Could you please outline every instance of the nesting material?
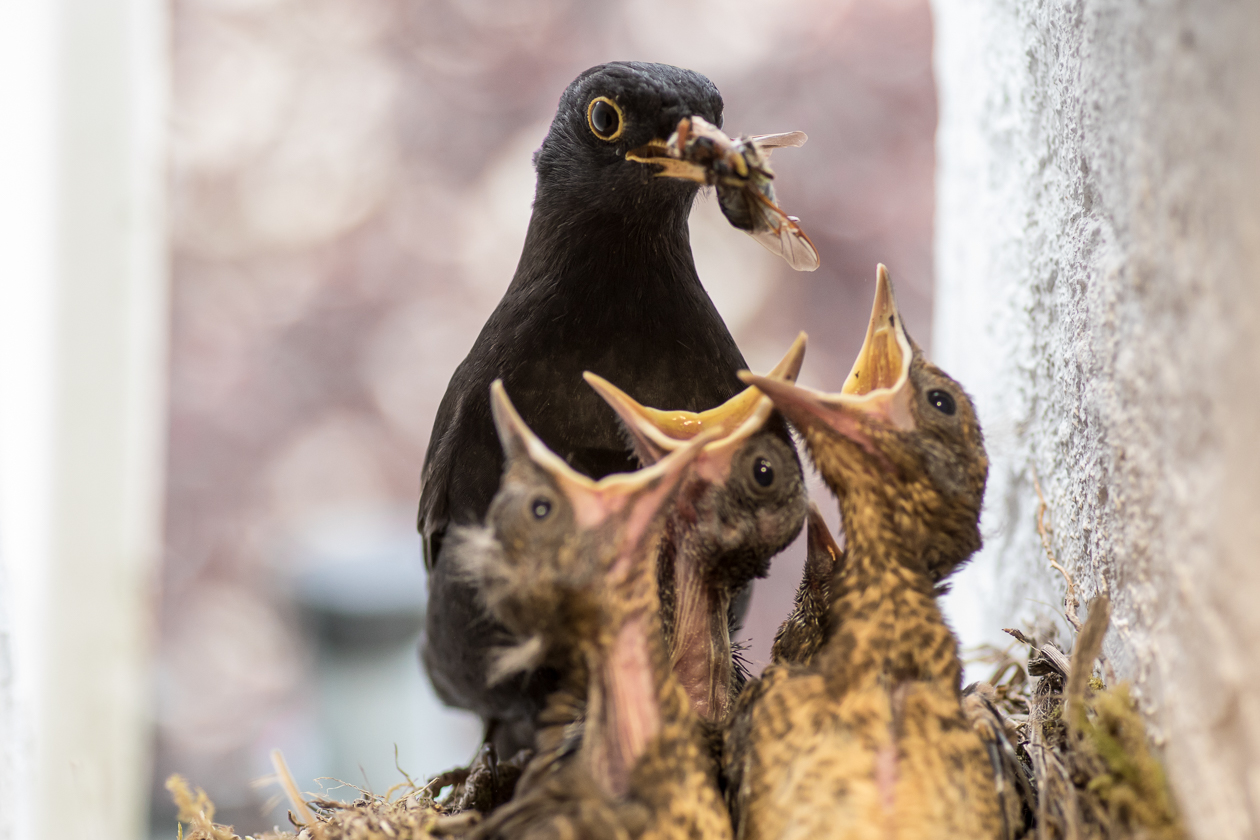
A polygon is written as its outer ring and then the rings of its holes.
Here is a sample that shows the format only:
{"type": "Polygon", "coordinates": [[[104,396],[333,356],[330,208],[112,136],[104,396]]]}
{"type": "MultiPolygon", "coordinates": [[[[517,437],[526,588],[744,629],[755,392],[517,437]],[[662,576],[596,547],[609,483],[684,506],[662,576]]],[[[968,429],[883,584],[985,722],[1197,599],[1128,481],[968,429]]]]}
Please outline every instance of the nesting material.
{"type": "MultiPolygon", "coordinates": [[[[1007,631],[1030,649],[1027,663],[1003,653],[990,683],[969,688],[969,714],[1006,772],[999,777],[1007,838],[1027,840],[1180,840],[1187,837],[1166,778],[1126,683],[1109,687],[1094,673],[1110,614],[1109,600],[1102,596],[1091,603],[1070,656],[1052,642],[1038,644],[1019,631],[1007,631]]],[[[214,823],[215,808],[207,795],[176,774],[166,783],[180,812],[181,840],[423,840],[462,837],[511,794],[527,755],[500,763],[487,747],[469,767],[450,771],[420,785],[409,779],[382,795],[366,793],[350,804],[301,794],[278,753],[273,756],[277,779],[290,798],[292,830],[242,838],[229,827],[214,823]],[[439,801],[435,796],[449,787],[449,793],[439,801]]]]}
{"type": "Polygon", "coordinates": [[[273,756],[279,781],[294,808],[288,813],[293,831],[274,831],[242,837],[226,826],[214,822],[215,807],[202,789],[193,790],[183,777],[173,774],[165,784],[179,810],[180,840],[424,840],[461,837],[480,821],[480,813],[474,810],[463,810],[435,801],[433,794],[448,785],[454,786],[448,800],[461,801],[473,795],[480,759],[469,769],[445,773],[424,785],[417,785],[410,779],[382,795],[365,793],[355,802],[345,803],[320,797],[307,800],[302,796],[277,751],[273,756]]]}
{"type": "Polygon", "coordinates": [[[1031,796],[1024,800],[1024,823],[1010,832],[1010,836],[1052,840],[1178,840],[1187,836],[1161,764],[1147,736],[1145,724],[1124,682],[1109,688],[1094,672],[1110,615],[1110,601],[1102,595],[1090,603],[1089,616],[1081,626],[1070,658],[1052,642],[1038,645],[1018,631],[1006,631],[1030,648],[1026,667],[1010,658],[1000,664],[989,697],[1006,717],[1018,746],[1020,764],[1031,785],[1031,796]]]}

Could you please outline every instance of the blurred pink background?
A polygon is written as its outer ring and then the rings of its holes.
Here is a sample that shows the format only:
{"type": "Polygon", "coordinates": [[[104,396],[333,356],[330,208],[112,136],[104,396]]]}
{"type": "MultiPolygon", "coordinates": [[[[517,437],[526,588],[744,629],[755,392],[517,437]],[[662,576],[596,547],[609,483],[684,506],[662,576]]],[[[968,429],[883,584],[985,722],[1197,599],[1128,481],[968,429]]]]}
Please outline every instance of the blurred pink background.
{"type": "MultiPolygon", "coordinates": [[[[275,788],[251,788],[250,781],[269,772],[268,751],[281,747],[306,790],[323,774],[380,791],[400,780],[393,763],[420,777],[468,759],[479,737],[475,720],[436,711],[415,659],[415,602],[423,603],[415,512],[422,459],[435,411],[449,378],[509,282],[524,235],[534,185],[531,162],[563,89],[582,69],[609,60],[632,59],[675,63],[709,75],[725,96],[725,127],[730,134],[805,130],[809,144],[775,155],[778,197],[819,246],[822,268],[798,275],[724,222],[709,195],[699,203],[691,224],[700,274],[754,370],[771,367],[801,328],[811,335],[802,381],[835,389],[847,372],[865,333],[876,262],[889,264],[910,332],[929,344],[935,105],[931,63],[931,23],[926,0],[797,3],[536,0],[443,2],[380,0],[179,0],[174,5],[173,167],[173,325],[167,547],[164,569],[153,824],[155,836],[173,835],[173,812],[160,783],[175,770],[206,788],[241,834],[283,821],[283,809],[265,810],[275,788]]],[[[799,544],[776,560],[771,578],[759,584],[745,632],[758,670],[795,591],[802,557],[799,544]]]]}

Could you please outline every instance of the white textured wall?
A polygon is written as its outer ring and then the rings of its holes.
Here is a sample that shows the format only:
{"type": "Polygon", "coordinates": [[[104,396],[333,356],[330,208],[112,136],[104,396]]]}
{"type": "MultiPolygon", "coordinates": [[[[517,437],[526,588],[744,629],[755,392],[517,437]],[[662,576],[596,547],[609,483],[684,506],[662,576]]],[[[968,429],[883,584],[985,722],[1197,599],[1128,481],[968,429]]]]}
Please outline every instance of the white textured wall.
{"type": "Polygon", "coordinates": [[[1108,586],[1117,607],[1106,649],[1121,676],[1135,680],[1193,830],[1199,838],[1260,837],[1260,2],[1241,0],[1014,2],[1007,0],[935,0],[936,59],[941,111],[938,152],[936,359],[974,393],[986,429],[992,466],[984,523],[987,548],[961,580],[951,606],[959,628],[970,642],[1062,604],[1063,581],[1047,567],[1035,530],[1034,467],[1047,494],[1056,552],[1081,584],[1083,599],[1108,586]]]}

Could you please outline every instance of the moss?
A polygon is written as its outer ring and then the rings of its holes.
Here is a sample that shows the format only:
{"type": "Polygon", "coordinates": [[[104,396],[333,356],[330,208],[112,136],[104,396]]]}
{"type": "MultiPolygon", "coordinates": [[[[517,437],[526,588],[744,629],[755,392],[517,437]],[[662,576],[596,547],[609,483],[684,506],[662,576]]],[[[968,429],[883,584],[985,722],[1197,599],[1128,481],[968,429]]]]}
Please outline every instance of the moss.
{"type": "Polygon", "coordinates": [[[1180,840],[1187,836],[1162,764],[1147,735],[1146,723],[1134,704],[1127,684],[1110,687],[1092,673],[1108,620],[1108,604],[1097,602],[1090,605],[1090,618],[1073,646],[1071,663],[1056,644],[1035,645],[1024,633],[1012,633],[1020,643],[1029,645],[1029,663],[1012,669],[1009,651],[996,658],[996,706],[1018,724],[1020,748],[1029,759],[1025,767],[1037,791],[1034,813],[1018,836],[1050,840],[1074,837],[1083,840],[1180,840]],[[1021,673],[1040,675],[1025,682],[1021,673]]]}
{"type": "Polygon", "coordinates": [[[1159,840],[1171,840],[1185,836],[1162,765],[1151,748],[1143,721],[1130,696],[1128,686],[1123,684],[1115,688],[1098,692],[1089,704],[1089,719],[1083,724],[1078,750],[1098,768],[1085,787],[1101,800],[1112,823],[1124,833],[1119,836],[1141,836],[1159,840]]]}

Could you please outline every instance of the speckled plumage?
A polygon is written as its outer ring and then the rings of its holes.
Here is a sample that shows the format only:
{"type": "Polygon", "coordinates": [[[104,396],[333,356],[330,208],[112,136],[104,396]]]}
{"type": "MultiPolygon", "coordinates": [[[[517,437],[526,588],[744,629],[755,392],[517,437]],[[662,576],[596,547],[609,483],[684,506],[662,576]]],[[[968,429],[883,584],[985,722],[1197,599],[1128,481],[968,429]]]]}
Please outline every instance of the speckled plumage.
{"type": "Polygon", "coordinates": [[[766,391],[803,434],[814,462],[840,503],[846,538],[845,562],[832,583],[831,632],[809,665],[775,664],[740,699],[724,753],[738,838],[950,839],[998,838],[1002,823],[987,754],[961,708],[961,666],[957,645],[936,604],[935,582],[980,547],[978,521],[988,462],[971,403],[958,385],[925,360],[905,334],[881,266],[876,306],[864,351],[842,396],[822,395],[754,377],[745,379],[766,391]]]}
{"type": "Polygon", "coordinates": [[[465,571],[485,594],[487,609],[519,638],[519,645],[500,654],[502,673],[535,667],[542,660],[558,663],[565,679],[538,719],[540,752],[523,773],[513,800],[496,811],[473,834],[481,838],[649,838],[730,837],[730,819],[716,782],[717,771],[702,725],[670,668],[660,634],[655,570],[649,548],[660,523],[661,510],[707,437],[638,473],[593,482],[577,474],[533,437],[498,387],[492,402],[508,460],[502,484],[491,506],[479,550],[460,553],[475,560],[465,571]]]}
{"type": "Polygon", "coordinates": [[[772,662],[777,663],[809,664],[828,636],[830,627],[832,580],[843,565],[844,553],[830,533],[816,504],[812,500],[809,504],[807,556],[793,608],[776,633],[771,652],[772,662]]]}
{"type": "MultiPolygon", "coordinates": [[[[751,586],[752,579],[766,575],[771,558],[795,538],[805,518],[806,494],[797,452],[782,436],[783,421],[769,400],[752,388],[703,413],[643,407],[607,380],[588,374],[587,379],[618,412],[642,464],[653,464],[670,451],[675,451],[704,430],[718,435],[698,454],[666,519],[656,549],[662,625],[673,668],[698,714],[710,722],[723,723],[743,682],[732,655],[732,603],[751,586]]],[[[807,336],[802,332],[770,375],[794,382],[804,357],[807,336]]]]}

